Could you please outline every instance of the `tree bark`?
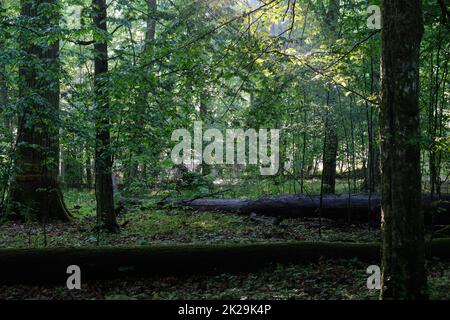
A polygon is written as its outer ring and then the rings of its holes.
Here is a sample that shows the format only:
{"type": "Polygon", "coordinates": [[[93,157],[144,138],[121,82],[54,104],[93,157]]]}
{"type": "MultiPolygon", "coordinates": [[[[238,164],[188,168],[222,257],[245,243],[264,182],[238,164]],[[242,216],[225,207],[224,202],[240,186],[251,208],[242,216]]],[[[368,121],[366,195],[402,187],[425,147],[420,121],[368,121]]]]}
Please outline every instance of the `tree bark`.
{"type": "MultiPolygon", "coordinates": [[[[204,90],[199,94],[199,106],[200,112],[199,116],[204,125],[208,126],[208,109],[209,95],[207,91],[208,90],[207,85],[200,90],[204,90]]],[[[211,174],[211,165],[208,164],[203,161],[200,165],[200,169],[203,176],[207,176],[207,175],[211,174]]]]}
{"type": "Polygon", "coordinates": [[[322,171],[323,180],[323,194],[335,194],[336,168],[336,162],[338,147],[338,136],[336,130],[336,126],[334,120],[331,115],[326,121],[325,126],[325,138],[323,153],[323,173],[322,171]]]}
{"type": "MultiPolygon", "coordinates": [[[[16,153],[16,172],[12,182],[9,194],[9,211],[15,216],[32,218],[44,221],[56,219],[66,221],[70,219],[70,215],[64,203],[63,197],[57,181],[59,161],[59,96],[60,92],[59,83],[60,66],[59,61],[59,42],[55,41],[43,47],[33,44],[28,33],[23,32],[21,36],[22,41],[21,46],[23,50],[27,55],[27,59],[20,67],[20,93],[23,100],[18,122],[18,137],[16,153]],[[46,70],[43,74],[40,70],[44,65],[46,70]]],[[[48,10],[39,10],[40,6],[45,5],[56,6],[56,0],[45,0],[33,1],[23,0],[21,4],[21,16],[27,19],[33,19],[33,28],[38,28],[42,34],[57,28],[53,23],[59,19],[59,12],[55,7],[48,10]]]]}
{"type": "MultiPolygon", "coordinates": [[[[8,136],[11,128],[11,125],[9,117],[7,108],[8,98],[8,89],[7,80],[5,77],[6,68],[6,64],[4,61],[0,61],[0,109],[3,114],[2,120],[4,124],[6,130],[4,136],[8,136]]],[[[3,0],[0,0],[0,8],[3,19],[3,15],[4,5],[3,0]]],[[[0,39],[0,47],[6,46],[4,39],[0,39]]],[[[6,141],[9,139],[3,139],[6,141]]]]}
{"type": "Polygon", "coordinates": [[[422,299],[427,297],[427,289],[425,269],[423,213],[421,209],[420,138],[419,105],[419,59],[420,45],[423,32],[422,5],[420,0],[385,0],[382,12],[383,23],[382,38],[382,99],[380,117],[382,180],[381,184],[383,245],[381,299],[422,299]]]}
{"type": "MultiPolygon", "coordinates": [[[[336,102],[335,96],[337,93],[333,85],[329,85],[327,91],[327,106],[325,124],[325,141],[323,153],[322,185],[322,192],[325,194],[335,194],[336,169],[336,161],[339,141],[337,132],[335,114],[331,109],[335,104],[336,102]]],[[[327,36],[327,41],[331,47],[333,45],[338,37],[339,14],[340,2],[339,0],[330,0],[324,17],[323,18],[323,26],[322,28],[327,36]]]]}
{"type": "MultiPolygon", "coordinates": [[[[310,217],[318,217],[318,211],[320,204],[320,196],[300,195],[287,195],[283,196],[264,197],[256,200],[228,199],[198,199],[174,201],[169,198],[158,205],[172,205],[183,206],[200,211],[215,211],[235,213],[245,215],[253,213],[269,216],[297,218],[310,217]]],[[[347,220],[349,208],[351,209],[350,221],[366,221],[370,218],[371,221],[380,221],[381,217],[381,207],[380,196],[376,194],[369,195],[365,194],[354,194],[350,195],[324,195],[322,198],[322,217],[329,219],[342,219],[347,220]],[[371,197],[370,208],[368,208],[368,202],[369,196],[371,197]]],[[[450,224],[450,196],[442,196],[440,200],[436,195],[432,200],[429,194],[424,194],[422,204],[425,214],[425,221],[431,224],[431,217],[433,212],[439,211],[441,213],[435,215],[435,220],[437,224],[450,224]]]]}
{"type": "MultiPolygon", "coordinates": [[[[86,280],[120,278],[133,276],[178,275],[253,271],[263,268],[269,263],[307,263],[315,261],[321,258],[332,259],[349,259],[353,258],[370,263],[375,263],[380,257],[380,244],[376,243],[303,242],[287,242],[281,243],[190,245],[169,245],[141,247],[115,248],[111,247],[99,248],[49,248],[27,249],[0,249],[0,261],[2,261],[2,270],[0,277],[0,284],[39,283],[65,283],[68,277],[66,271],[69,264],[78,265],[82,271],[82,278],[86,280]]],[[[432,240],[429,250],[430,256],[442,259],[450,259],[450,238],[432,240]]]]}
{"type": "Polygon", "coordinates": [[[91,158],[91,152],[89,147],[87,145],[85,148],[85,162],[86,180],[86,187],[87,189],[91,189],[93,184],[91,158]]]}
{"type": "MultiPolygon", "coordinates": [[[[112,176],[112,167],[113,163],[110,136],[110,121],[109,116],[110,112],[108,92],[107,88],[108,84],[108,49],[107,40],[95,41],[94,48],[95,52],[94,67],[95,110],[95,124],[96,130],[95,153],[95,185],[97,208],[97,217],[102,227],[111,232],[117,232],[119,229],[116,219],[114,207],[112,176]]],[[[93,19],[94,25],[106,35],[107,33],[107,9],[105,0],[93,0],[92,4],[93,10],[93,19]]]]}

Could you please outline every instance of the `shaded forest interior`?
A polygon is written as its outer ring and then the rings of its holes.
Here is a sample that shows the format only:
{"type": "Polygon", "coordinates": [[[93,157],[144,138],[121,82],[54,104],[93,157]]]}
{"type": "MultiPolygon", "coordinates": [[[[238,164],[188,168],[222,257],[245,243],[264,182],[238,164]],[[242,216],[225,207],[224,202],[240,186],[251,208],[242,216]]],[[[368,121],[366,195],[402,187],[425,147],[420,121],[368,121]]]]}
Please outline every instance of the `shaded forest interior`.
{"type": "MultiPolygon", "coordinates": [[[[150,275],[171,282],[177,293],[172,298],[288,298],[389,299],[450,299],[445,289],[450,285],[450,1],[390,0],[238,0],[196,1],[174,0],[0,0],[0,225],[0,299],[41,297],[88,298],[93,292],[58,294],[53,283],[64,286],[66,265],[79,264],[93,287],[99,278],[146,280],[150,275]],[[333,264],[347,266],[361,287],[337,275],[321,293],[303,283],[289,284],[275,270],[317,279],[314,269],[330,271],[333,264]],[[363,291],[366,263],[382,266],[382,291],[363,291]],[[192,295],[166,277],[181,275],[193,283],[192,295]],[[34,297],[20,282],[42,283],[34,297]],[[273,279],[274,293],[261,284],[262,278],[273,279]],[[26,266],[35,263],[40,269],[25,276],[26,266]],[[214,282],[211,293],[197,283],[214,282]],[[211,278],[194,279],[205,271],[211,278]],[[222,273],[227,280],[213,278],[222,273]]],[[[119,297],[171,298],[162,286],[134,294],[118,282],[108,284],[102,299],[117,291],[119,297]]]]}

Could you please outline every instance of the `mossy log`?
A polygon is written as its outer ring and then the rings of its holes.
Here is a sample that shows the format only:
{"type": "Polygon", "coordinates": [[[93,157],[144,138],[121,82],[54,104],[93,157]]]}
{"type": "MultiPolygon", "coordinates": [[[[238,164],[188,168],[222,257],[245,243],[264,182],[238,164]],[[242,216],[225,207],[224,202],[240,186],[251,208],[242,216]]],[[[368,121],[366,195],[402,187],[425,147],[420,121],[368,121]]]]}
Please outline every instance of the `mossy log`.
{"type": "MultiPolygon", "coordinates": [[[[352,195],[324,195],[322,201],[322,209],[319,211],[320,203],[320,196],[298,195],[290,195],[265,197],[255,200],[231,199],[199,199],[175,201],[168,199],[159,204],[184,206],[199,211],[214,211],[227,212],[247,215],[253,213],[262,215],[289,218],[318,217],[320,213],[323,218],[332,219],[339,219],[365,222],[370,221],[375,222],[380,221],[380,197],[377,193],[370,196],[366,194],[354,194],[352,195]]],[[[422,205],[425,217],[425,222],[429,225],[433,219],[435,224],[450,224],[450,195],[442,196],[439,201],[436,196],[432,198],[425,193],[422,198],[422,205]]]]}
{"type": "MultiPolygon", "coordinates": [[[[115,248],[111,247],[81,248],[48,248],[26,249],[0,249],[0,283],[6,284],[27,283],[46,283],[53,282],[64,285],[67,278],[66,270],[69,265],[78,265],[81,269],[82,279],[99,279],[120,278],[126,276],[203,274],[215,272],[235,272],[256,270],[269,263],[308,262],[313,261],[321,257],[333,259],[343,259],[356,258],[362,261],[378,263],[380,258],[380,245],[376,243],[301,242],[287,242],[285,243],[198,245],[164,245],[144,247],[115,248]]],[[[435,239],[428,251],[431,255],[445,259],[450,259],[450,238],[435,239]]]]}

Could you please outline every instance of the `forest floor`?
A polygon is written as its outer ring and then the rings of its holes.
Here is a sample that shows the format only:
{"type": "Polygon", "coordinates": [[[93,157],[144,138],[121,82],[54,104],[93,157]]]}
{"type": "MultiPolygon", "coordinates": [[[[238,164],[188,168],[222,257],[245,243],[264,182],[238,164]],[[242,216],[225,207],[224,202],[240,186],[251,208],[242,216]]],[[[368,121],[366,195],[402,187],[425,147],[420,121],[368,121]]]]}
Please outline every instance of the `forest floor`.
{"type": "MultiPolygon", "coordinates": [[[[53,299],[146,300],[167,299],[171,300],[180,299],[237,299],[241,300],[252,299],[286,300],[291,299],[313,300],[317,299],[324,300],[371,300],[378,299],[378,291],[366,289],[367,276],[366,272],[367,264],[353,259],[351,260],[322,260],[313,263],[282,265],[269,265],[255,272],[208,275],[198,275],[186,277],[153,277],[142,279],[127,279],[103,281],[90,281],[82,284],[81,290],[68,290],[63,286],[52,286],[48,285],[34,286],[17,285],[13,286],[0,286],[0,299],[53,299]]],[[[430,294],[430,299],[450,300],[450,263],[436,260],[427,262],[430,294]]]]}
{"type": "Polygon", "coordinates": [[[134,207],[129,207],[127,213],[118,216],[119,225],[125,225],[119,234],[96,233],[95,228],[96,224],[95,211],[95,200],[92,193],[68,192],[65,196],[68,207],[77,219],[69,223],[52,223],[44,227],[37,223],[22,223],[8,222],[0,225],[1,247],[16,248],[55,247],[118,246],[134,246],[154,244],[191,243],[193,244],[270,242],[295,240],[300,241],[320,241],[367,242],[379,241],[380,237],[379,229],[371,228],[366,224],[357,223],[349,224],[322,219],[321,236],[319,236],[319,222],[315,219],[286,219],[277,225],[267,224],[263,222],[254,221],[247,216],[209,212],[200,212],[169,209],[157,209],[151,200],[134,207]]]}
{"type": "MultiPolygon", "coordinates": [[[[154,201],[145,202],[135,207],[130,207],[127,213],[118,216],[118,221],[124,226],[119,234],[96,233],[95,200],[92,193],[81,192],[67,192],[65,196],[67,205],[77,219],[69,223],[59,223],[48,225],[44,228],[40,224],[8,222],[0,225],[1,248],[72,247],[107,246],[136,246],[156,244],[190,243],[195,244],[272,242],[298,240],[354,242],[371,242],[380,240],[380,231],[365,224],[344,224],[332,221],[324,220],[320,237],[318,230],[319,225],[316,219],[285,219],[277,226],[254,221],[245,216],[209,212],[205,213],[170,209],[159,209],[154,206],[154,201]]],[[[0,299],[377,299],[378,292],[366,289],[367,263],[354,260],[324,260],[296,265],[267,265],[254,272],[176,277],[158,277],[142,279],[127,279],[104,281],[91,281],[84,283],[82,290],[69,291],[66,287],[50,286],[0,286],[0,299]]],[[[431,299],[450,299],[450,262],[434,260],[427,262],[428,266],[431,299]]]]}

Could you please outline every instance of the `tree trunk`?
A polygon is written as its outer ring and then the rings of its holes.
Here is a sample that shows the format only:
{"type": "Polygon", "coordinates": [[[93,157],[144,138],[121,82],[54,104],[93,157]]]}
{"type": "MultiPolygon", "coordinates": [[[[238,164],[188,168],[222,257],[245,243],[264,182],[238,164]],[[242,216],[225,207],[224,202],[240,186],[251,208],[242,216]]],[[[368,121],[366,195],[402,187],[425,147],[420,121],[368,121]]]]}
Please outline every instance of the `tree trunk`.
{"type": "Polygon", "coordinates": [[[87,145],[85,148],[85,161],[86,181],[86,187],[87,189],[91,189],[93,184],[92,172],[91,155],[90,149],[87,145]]]}
{"type": "MultiPolygon", "coordinates": [[[[95,56],[94,65],[95,113],[96,138],[95,145],[95,186],[97,206],[97,217],[103,228],[111,232],[117,232],[119,229],[116,219],[114,207],[112,176],[112,167],[113,163],[110,137],[109,100],[107,87],[108,85],[108,54],[107,39],[94,43],[95,56]]],[[[92,4],[93,8],[93,20],[95,27],[107,34],[107,9],[105,0],[93,0],[92,4]]]]}
{"type": "MultiPolygon", "coordinates": [[[[320,204],[320,196],[302,195],[285,195],[283,196],[277,196],[265,197],[255,200],[231,199],[192,199],[176,201],[169,199],[160,203],[159,205],[176,205],[186,207],[200,211],[214,211],[227,212],[247,215],[253,213],[269,216],[297,218],[310,217],[318,217],[318,211],[320,204]]],[[[372,221],[380,221],[380,214],[381,210],[380,197],[378,194],[352,194],[348,195],[324,195],[322,198],[322,212],[324,218],[333,219],[347,219],[349,207],[351,210],[351,217],[352,221],[368,221],[368,217],[372,221]],[[369,209],[368,205],[369,196],[371,199],[369,209]]],[[[425,213],[425,222],[431,223],[432,213],[438,210],[439,214],[435,214],[435,222],[438,224],[450,224],[450,196],[446,196],[442,195],[440,200],[437,196],[431,199],[429,194],[423,194],[422,206],[425,213]]]]}
{"type": "MultiPolygon", "coordinates": [[[[207,91],[208,89],[209,88],[205,87],[201,89],[205,91],[200,92],[199,99],[200,119],[203,123],[204,126],[208,126],[208,104],[207,106],[209,96],[207,91]]],[[[202,175],[206,176],[210,174],[211,174],[211,165],[208,164],[203,161],[200,165],[200,168],[202,175]]]]}
{"type": "MultiPolygon", "coordinates": [[[[0,249],[0,261],[2,261],[2,270],[0,277],[0,284],[39,283],[64,283],[67,278],[66,270],[69,263],[79,266],[82,271],[82,276],[84,280],[122,278],[126,277],[175,275],[254,271],[263,268],[268,264],[287,263],[309,263],[322,258],[331,259],[350,259],[354,258],[369,263],[375,263],[380,257],[380,244],[376,243],[303,242],[296,242],[244,244],[171,245],[121,248],[117,247],[93,248],[47,248],[25,249],[0,249]]],[[[446,260],[450,258],[450,238],[432,240],[429,250],[430,256],[446,260]]]]}
{"type": "MultiPolygon", "coordinates": [[[[336,169],[336,162],[338,147],[338,137],[334,113],[331,109],[334,105],[336,101],[335,97],[336,91],[333,85],[329,85],[327,91],[327,105],[325,125],[325,141],[323,154],[322,191],[325,194],[335,194],[336,169]]],[[[327,36],[327,41],[330,46],[334,45],[339,35],[338,33],[340,0],[329,0],[328,7],[325,15],[323,18],[323,26],[322,28],[327,36]]]]}
{"type": "Polygon", "coordinates": [[[421,299],[427,297],[427,290],[425,268],[423,213],[421,209],[420,142],[419,101],[419,53],[423,29],[421,0],[385,0],[382,13],[383,18],[382,45],[382,99],[380,117],[382,180],[381,186],[383,243],[381,299],[421,299]]]}
{"type": "MultiPolygon", "coordinates": [[[[62,194],[57,181],[59,161],[59,130],[58,126],[59,106],[59,75],[60,67],[58,59],[59,53],[59,42],[57,41],[49,44],[45,47],[34,45],[30,39],[30,34],[24,32],[20,38],[24,40],[21,44],[22,48],[27,55],[27,61],[22,64],[20,68],[21,87],[20,92],[23,102],[20,112],[18,124],[18,140],[16,152],[16,172],[11,185],[9,196],[10,212],[23,217],[24,215],[44,221],[51,220],[69,220],[70,215],[64,203],[62,194]],[[40,69],[45,65],[46,73],[42,75],[40,69]],[[40,98],[36,99],[37,94],[40,98]]],[[[44,5],[56,6],[56,0],[24,1],[21,5],[21,16],[27,19],[33,19],[33,27],[43,34],[58,27],[53,24],[59,17],[59,11],[55,8],[41,11],[38,7],[44,5]]]]}
{"type": "MultiPolygon", "coordinates": [[[[4,61],[0,61],[0,112],[4,113],[2,118],[5,128],[5,136],[9,135],[11,125],[9,117],[7,108],[8,98],[8,90],[7,79],[5,78],[6,68],[6,64],[4,61]]],[[[2,10],[2,19],[3,17],[3,13],[4,7],[3,0],[0,0],[0,10],[2,10]]],[[[3,39],[0,39],[0,47],[4,47],[5,43],[3,39]]],[[[7,141],[8,139],[3,140],[7,141]]]]}
{"type": "Polygon", "coordinates": [[[335,194],[336,170],[336,162],[338,147],[338,138],[335,124],[334,119],[330,118],[326,120],[325,129],[325,140],[323,152],[323,173],[322,171],[323,179],[323,194],[335,194]]]}

